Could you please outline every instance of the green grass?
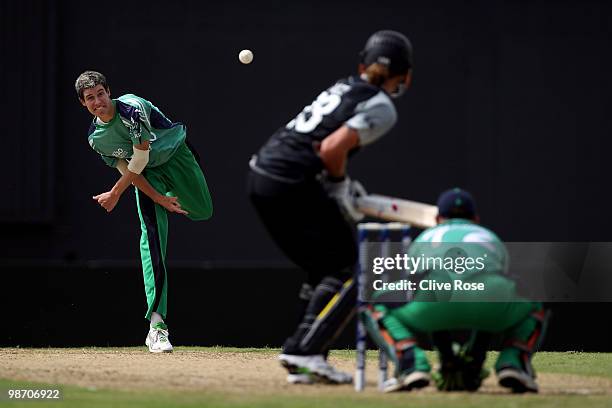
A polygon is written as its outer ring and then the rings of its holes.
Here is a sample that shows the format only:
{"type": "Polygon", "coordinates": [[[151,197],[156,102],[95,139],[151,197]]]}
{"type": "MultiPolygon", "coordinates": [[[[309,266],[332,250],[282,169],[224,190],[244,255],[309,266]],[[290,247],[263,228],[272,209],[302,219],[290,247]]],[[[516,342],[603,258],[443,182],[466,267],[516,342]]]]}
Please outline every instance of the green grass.
{"type": "MultiPolygon", "coordinates": [[[[538,372],[566,374],[572,374],[586,376],[594,376],[612,378],[612,353],[559,352],[540,352],[535,354],[533,361],[534,366],[538,372]]],[[[355,350],[337,350],[333,355],[344,359],[355,359],[355,350]]],[[[489,352],[485,366],[492,370],[498,354],[497,352],[489,352]]],[[[367,360],[376,361],[378,353],[376,351],[367,351],[367,360]]],[[[436,354],[430,351],[426,351],[428,359],[432,362],[436,361],[436,354]]],[[[267,349],[272,353],[279,352],[276,349],[267,349]]]]}
{"type": "MultiPolygon", "coordinates": [[[[602,408],[611,406],[612,400],[609,396],[589,396],[567,395],[555,396],[533,395],[490,395],[461,393],[441,394],[375,394],[362,395],[355,393],[340,396],[320,395],[280,396],[272,395],[268,396],[228,395],[204,392],[135,392],[100,390],[95,391],[74,387],[63,387],[63,400],[50,402],[37,401],[33,402],[14,402],[0,401],[0,407],[73,408],[106,408],[111,407],[152,408],[225,407],[230,408],[247,407],[262,408],[266,407],[317,408],[405,407],[454,408],[464,407],[525,408],[535,407],[542,408],[577,407],[602,408]]],[[[0,389],[40,386],[45,385],[0,380],[0,389]]]]}
{"type": "MultiPolygon", "coordinates": [[[[462,407],[489,408],[537,408],[584,407],[595,408],[612,407],[612,395],[512,395],[508,394],[496,395],[480,393],[475,394],[463,393],[423,393],[381,394],[370,392],[363,394],[354,393],[349,389],[344,393],[318,393],[315,387],[310,393],[307,387],[301,395],[286,393],[278,395],[243,395],[238,388],[233,393],[225,393],[205,391],[163,391],[155,390],[141,391],[94,390],[70,386],[61,386],[65,396],[62,401],[10,402],[0,398],[0,408],[18,407],[35,408],[98,408],[118,407],[141,408],[233,407],[256,407],[324,408],[399,407],[458,408],[462,407]]],[[[559,373],[612,378],[612,354],[596,353],[538,353],[534,361],[536,367],[540,373],[559,373]]],[[[181,352],[200,351],[277,354],[279,349],[239,349],[219,347],[205,349],[198,347],[180,347],[181,352]]],[[[51,388],[49,385],[19,382],[0,378],[0,390],[27,387],[51,388]]],[[[353,359],[356,353],[351,350],[334,351],[333,356],[343,359],[353,359]]],[[[98,350],[108,352],[135,349],[126,349],[88,348],[87,350],[98,350]]],[[[374,364],[376,353],[368,352],[368,359],[374,364]]],[[[486,364],[492,366],[496,355],[492,353],[486,364]]]]}
{"type": "Polygon", "coordinates": [[[561,373],[612,378],[612,353],[595,353],[573,352],[542,352],[536,354],[533,361],[534,365],[540,372],[561,373]]]}

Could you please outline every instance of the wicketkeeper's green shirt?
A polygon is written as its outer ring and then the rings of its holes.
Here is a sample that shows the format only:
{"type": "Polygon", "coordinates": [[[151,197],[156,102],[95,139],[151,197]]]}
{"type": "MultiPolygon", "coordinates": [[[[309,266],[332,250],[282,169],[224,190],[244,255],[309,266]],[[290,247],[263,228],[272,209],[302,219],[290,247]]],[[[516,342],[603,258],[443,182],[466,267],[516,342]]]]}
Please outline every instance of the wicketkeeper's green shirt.
{"type": "MultiPolygon", "coordinates": [[[[420,257],[424,258],[448,260],[453,259],[455,266],[461,257],[464,271],[459,274],[466,277],[475,272],[499,273],[503,274],[507,273],[508,254],[505,246],[498,236],[490,230],[467,219],[451,219],[432,228],[426,230],[418,236],[408,250],[408,256],[416,258],[420,257]],[[472,260],[469,268],[465,268],[467,258],[472,260]]],[[[424,270],[432,271],[439,270],[448,270],[448,268],[428,267],[423,267],[424,270]]]]}

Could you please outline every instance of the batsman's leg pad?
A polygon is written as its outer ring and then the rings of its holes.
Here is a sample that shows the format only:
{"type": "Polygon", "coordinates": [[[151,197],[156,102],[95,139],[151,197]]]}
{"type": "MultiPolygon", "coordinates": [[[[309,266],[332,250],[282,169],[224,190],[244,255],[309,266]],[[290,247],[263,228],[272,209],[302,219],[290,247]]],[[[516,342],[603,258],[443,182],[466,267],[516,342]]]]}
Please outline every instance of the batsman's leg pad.
{"type": "Polygon", "coordinates": [[[310,353],[311,350],[303,348],[301,343],[305,336],[309,334],[318,315],[342,288],[342,281],[331,277],[325,277],[313,290],[303,286],[300,292],[300,302],[304,309],[301,319],[297,328],[293,335],[286,340],[283,349],[283,353],[288,354],[302,355],[313,354],[321,354],[321,350],[315,350],[316,352],[310,353]]]}
{"type": "Polygon", "coordinates": [[[309,303],[312,298],[314,291],[311,285],[307,283],[303,283],[300,290],[298,297],[298,302],[296,310],[296,325],[299,324],[304,317],[309,303]]]}
{"type": "Polygon", "coordinates": [[[293,336],[286,341],[283,349],[284,353],[308,355],[319,354],[326,354],[328,348],[350,319],[354,313],[356,301],[356,286],[352,279],[343,282],[333,277],[326,277],[316,286],[309,302],[303,319],[293,336]]]}

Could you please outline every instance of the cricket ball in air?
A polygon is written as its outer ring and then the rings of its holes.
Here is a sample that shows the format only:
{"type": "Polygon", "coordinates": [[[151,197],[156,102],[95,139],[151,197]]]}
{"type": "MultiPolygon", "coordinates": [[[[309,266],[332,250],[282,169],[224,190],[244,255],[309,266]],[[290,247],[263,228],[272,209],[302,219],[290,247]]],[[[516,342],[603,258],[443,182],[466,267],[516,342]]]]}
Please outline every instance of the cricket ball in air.
{"type": "Polygon", "coordinates": [[[252,62],[253,58],[253,54],[251,50],[246,49],[239,52],[239,60],[244,64],[248,64],[252,62]]]}

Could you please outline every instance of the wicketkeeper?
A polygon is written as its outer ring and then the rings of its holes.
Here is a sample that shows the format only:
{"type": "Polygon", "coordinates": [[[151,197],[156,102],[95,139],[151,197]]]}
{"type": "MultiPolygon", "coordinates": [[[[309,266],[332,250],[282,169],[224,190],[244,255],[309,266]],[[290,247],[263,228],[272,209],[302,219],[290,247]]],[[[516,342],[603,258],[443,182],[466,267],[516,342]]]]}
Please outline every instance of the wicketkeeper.
{"type": "Polygon", "coordinates": [[[446,259],[450,256],[478,259],[485,267],[465,270],[459,275],[438,266],[416,271],[414,282],[434,281],[438,284],[452,283],[459,278],[463,284],[483,283],[484,291],[416,290],[411,301],[400,303],[384,302],[387,293],[379,293],[378,301],[361,315],[369,334],[395,364],[395,375],[383,385],[386,392],[415,389],[427,386],[432,378],[430,365],[420,345],[423,339],[437,348],[441,368],[433,375],[439,390],[477,390],[488,373],[482,368],[491,340],[499,339],[502,346],[495,368],[500,385],[516,392],[538,392],[531,360],[543,336],[547,319],[542,304],[521,298],[517,293],[516,283],[507,276],[507,254],[505,246],[493,232],[479,225],[475,202],[469,193],[460,189],[453,189],[442,193],[438,201],[439,212],[437,226],[426,230],[418,236],[409,249],[408,256],[426,259],[446,259]],[[459,340],[458,333],[469,333],[468,338],[459,340]]]}

